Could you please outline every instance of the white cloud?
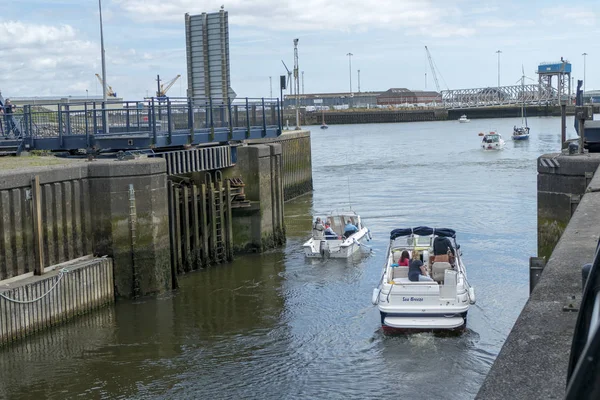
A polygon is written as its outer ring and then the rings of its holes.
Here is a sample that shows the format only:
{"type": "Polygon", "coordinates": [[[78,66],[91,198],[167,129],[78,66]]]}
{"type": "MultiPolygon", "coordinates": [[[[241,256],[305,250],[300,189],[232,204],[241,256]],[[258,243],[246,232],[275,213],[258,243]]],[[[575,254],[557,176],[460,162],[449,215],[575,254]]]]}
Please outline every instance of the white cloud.
{"type": "Polygon", "coordinates": [[[20,21],[1,21],[0,26],[0,74],[3,78],[3,85],[2,89],[4,93],[14,93],[18,95],[37,95],[65,93],[75,80],[81,80],[82,73],[89,73],[92,79],[91,69],[94,65],[99,54],[97,46],[91,42],[79,39],[77,30],[68,25],[55,25],[30,24],[20,21]]]}
{"type": "Polygon", "coordinates": [[[478,27],[485,28],[508,28],[513,27],[517,25],[517,21],[513,20],[508,20],[497,18],[489,18],[485,19],[477,20],[476,24],[478,27]]]}
{"type": "Polygon", "coordinates": [[[574,23],[578,25],[588,26],[592,26],[596,25],[596,14],[591,8],[577,7],[556,6],[556,7],[547,8],[543,9],[541,13],[544,18],[546,23],[554,23],[569,24],[574,23]],[[570,20],[567,23],[566,20],[570,20]]]}
{"type": "MultiPolygon", "coordinates": [[[[346,0],[342,2],[326,0],[285,1],[269,0],[232,0],[226,3],[230,25],[285,31],[350,31],[363,32],[371,29],[402,30],[421,29],[425,32],[431,32],[438,36],[443,36],[472,34],[473,28],[452,27],[449,20],[462,15],[457,9],[444,3],[430,0],[381,0],[371,3],[360,0],[346,0]],[[442,23],[450,28],[446,33],[435,32],[435,28],[442,23]]],[[[223,1],[210,0],[202,2],[195,0],[172,0],[168,2],[161,0],[113,0],[134,19],[157,22],[183,22],[185,13],[195,14],[218,11],[223,1]]]]}
{"type": "Polygon", "coordinates": [[[2,49],[10,49],[24,46],[50,44],[57,41],[73,40],[75,37],[75,29],[68,25],[53,26],[43,25],[30,25],[17,21],[7,21],[5,22],[0,22],[0,45],[2,49]]]}

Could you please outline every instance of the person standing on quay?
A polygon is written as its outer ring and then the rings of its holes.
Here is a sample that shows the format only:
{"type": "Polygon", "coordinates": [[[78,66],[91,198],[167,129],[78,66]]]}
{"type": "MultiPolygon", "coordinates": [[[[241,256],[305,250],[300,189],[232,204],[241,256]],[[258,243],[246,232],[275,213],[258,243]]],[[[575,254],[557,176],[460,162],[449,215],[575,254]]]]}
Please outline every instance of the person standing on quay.
{"type": "Polygon", "coordinates": [[[6,137],[8,137],[12,131],[15,137],[19,136],[19,132],[13,118],[13,113],[17,106],[11,103],[10,99],[6,99],[4,106],[4,110],[6,126],[6,137]]]}

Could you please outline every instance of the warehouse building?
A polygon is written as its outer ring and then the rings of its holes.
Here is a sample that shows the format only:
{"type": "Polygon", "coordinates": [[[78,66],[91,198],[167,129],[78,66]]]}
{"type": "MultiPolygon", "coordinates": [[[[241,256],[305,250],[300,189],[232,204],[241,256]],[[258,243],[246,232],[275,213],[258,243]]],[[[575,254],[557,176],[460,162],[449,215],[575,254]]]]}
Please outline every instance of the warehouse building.
{"type": "Polygon", "coordinates": [[[391,88],[377,97],[376,104],[380,106],[389,106],[405,104],[422,104],[439,103],[442,99],[440,93],[433,91],[426,91],[410,90],[406,88],[391,88]]]}

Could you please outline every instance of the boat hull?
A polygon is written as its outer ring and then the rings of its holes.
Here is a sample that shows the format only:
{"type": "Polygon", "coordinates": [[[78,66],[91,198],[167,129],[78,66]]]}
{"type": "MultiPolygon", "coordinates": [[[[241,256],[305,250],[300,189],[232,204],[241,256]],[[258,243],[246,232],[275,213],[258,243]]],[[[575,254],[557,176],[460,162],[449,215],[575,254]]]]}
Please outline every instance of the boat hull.
{"type": "Polygon", "coordinates": [[[364,246],[362,242],[369,238],[369,233],[367,228],[363,228],[345,240],[341,240],[309,239],[303,246],[304,255],[308,258],[348,258],[358,251],[364,246]]]}
{"type": "Polygon", "coordinates": [[[512,135],[512,140],[516,140],[514,141],[521,140],[527,140],[529,139],[529,135],[514,135],[513,137],[512,135]]]}
{"type": "Polygon", "coordinates": [[[467,311],[456,314],[437,314],[425,315],[403,314],[396,314],[380,312],[382,328],[386,333],[417,332],[457,331],[463,331],[466,327],[467,317],[467,311]]]}

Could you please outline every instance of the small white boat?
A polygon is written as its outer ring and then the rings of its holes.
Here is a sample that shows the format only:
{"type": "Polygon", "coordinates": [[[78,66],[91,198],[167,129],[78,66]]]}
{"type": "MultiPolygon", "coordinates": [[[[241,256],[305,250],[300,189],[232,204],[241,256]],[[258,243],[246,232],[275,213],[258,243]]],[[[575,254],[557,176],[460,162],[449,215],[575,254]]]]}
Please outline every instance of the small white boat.
{"type": "Polygon", "coordinates": [[[363,247],[370,250],[369,247],[361,243],[366,240],[371,240],[371,235],[369,229],[364,226],[359,215],[352,211],[342,212],[343,213],[328,215],[324,222],[329,225],[335,234],[333,235],[328,235],[322,230],[313,229],[313,234],[311,238],[303,244],[305,256],[311,258],[348,258],[363,247]],[[344,235],[344,230],[349,220],[358,230],[350,235],[344,235]]]}
{"type": "Polygon", "coordinates": [[[470,122],[470,118],[469,120],[466,115],[463,114],[458,120],[460,123],[466,123],[470,122]]]}
{"type": "Polygon", "coordinates": [[[460,247],[456,242],[455,230],[444,228],[438,229],[425,227],[391,230],[389,249],[379,285],[373,290],[372,301],[379,308],[383,331],[415,331],[460,330],[466,326],[467,316],[470,305],[475,303],[475,292],[467,280],[466,270],[461,258],[460,247]],[[398,266],[401,253],[406,250],[411,256],[417,251],[432,280],[426,281],[409,281],[409,266],[398,266]]]}
{"type": "Polygon", "coordinates": [[[500,134],[494,132],[490,132],[486,134],[479,134],[483,136],[481,147],[484,150],[500,150],[504,148],[505,142],[500,134]]]}

